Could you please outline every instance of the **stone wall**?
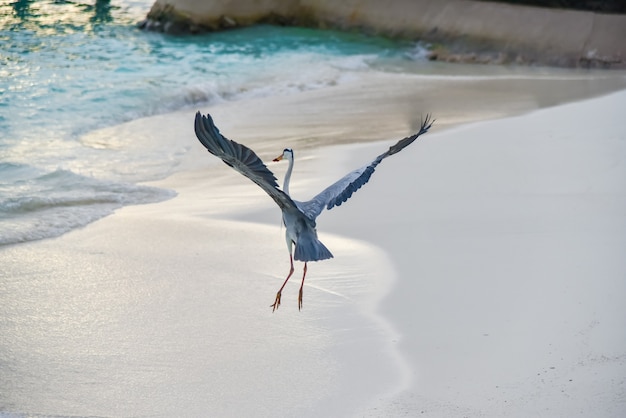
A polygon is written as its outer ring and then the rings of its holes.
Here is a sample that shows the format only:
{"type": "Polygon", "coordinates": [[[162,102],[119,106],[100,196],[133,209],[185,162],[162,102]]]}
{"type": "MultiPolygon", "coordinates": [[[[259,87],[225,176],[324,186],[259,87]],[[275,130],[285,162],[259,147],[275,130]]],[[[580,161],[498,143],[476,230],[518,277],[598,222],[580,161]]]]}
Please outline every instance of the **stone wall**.
{"type": "Polygon", "coordinates": [[[267,23],[365,31],[373,34],[434,42],[431,59],[451,61],[544,64],[551,65],[614,68],[626,68],[626,15],[602,14],[584,11],[549,9],[498,3],[467,0],[347,0],[339,1],[331,0],[157,0],[142,27],[174,33],[217,30],[261,23],[267,23]]]}

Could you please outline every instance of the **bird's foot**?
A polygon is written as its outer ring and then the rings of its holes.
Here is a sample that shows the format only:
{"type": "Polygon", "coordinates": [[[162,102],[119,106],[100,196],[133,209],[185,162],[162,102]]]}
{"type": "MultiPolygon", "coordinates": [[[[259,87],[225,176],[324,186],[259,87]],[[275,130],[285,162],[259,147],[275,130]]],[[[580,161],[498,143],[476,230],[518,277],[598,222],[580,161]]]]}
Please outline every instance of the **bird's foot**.
{"type": "Polygon", "coordinates": [[[298,306],[299,312],[302,308],[303,302],[303,290],[301,287],[299,291],[298,302],[298,306]]]}
{"type": "Polygon", "coordinates": [[[269,306],[273,308],[273,312],[280,306],[281,298],[281,291],[278,291],[276,297],[274,304],[273,304],[269,306]]]}

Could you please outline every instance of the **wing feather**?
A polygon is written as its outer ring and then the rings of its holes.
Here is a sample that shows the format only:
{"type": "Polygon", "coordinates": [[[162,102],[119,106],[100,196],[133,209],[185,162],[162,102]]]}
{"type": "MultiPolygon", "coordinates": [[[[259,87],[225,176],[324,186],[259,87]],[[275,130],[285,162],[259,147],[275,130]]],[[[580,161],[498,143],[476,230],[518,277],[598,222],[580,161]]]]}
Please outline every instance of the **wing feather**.
{"type": "Polygon", "coordinates": [[[288,211],[299,211],[295,203],[287,194],[280,190],[275,176],[252,150],[245,146],[222,136],[209,114],[203,116],[200,112],[196,112],[194,128],[196,135],[199,140],[207,149],[212,154],[220,158],[225,163],[245,176],[261,187],[278,205],[282,209],[288,211]]]}
{"type": "Polygon", "coordinates": [[[374,172],[377,165],[384,159],[399,152],[415,141],[419,136],[427,132],[434,122],[428,114],[424,120],[423,120],[419,131],[415,134],[402,139],[392,146],[384,153],[380,155],[369,164],[351,172],[321,192],[312,199],[306,202],[299,202],[300,209],[304,212],[306,216],[313,220],[321,213],[324,208],[328,210],[345,202],[358,190],[367,183],[374,172]]]}

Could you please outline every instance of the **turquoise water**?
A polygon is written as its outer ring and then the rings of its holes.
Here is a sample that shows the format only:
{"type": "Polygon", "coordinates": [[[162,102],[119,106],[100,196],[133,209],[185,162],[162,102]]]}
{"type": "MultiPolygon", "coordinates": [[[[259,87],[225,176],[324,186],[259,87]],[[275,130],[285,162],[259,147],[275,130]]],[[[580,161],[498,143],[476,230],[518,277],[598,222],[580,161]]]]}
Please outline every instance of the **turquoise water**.
{"type": "Polygon", "coordinates": [[[419,59],[420,47],[362,35],[305,29],[262,26],[205,35],[176,37],[140,31],[135,24],[145,17],[153,1],[119,1],[86,3],[58,0],[18,1],[0,4],[0,194],[0,245],[4,245],[56,236],[97,219],[124,205],[159,201],[173,196],[171,191],[142,186],[136,183],[165,177],[175,169],[180,150],[132,149],[132,139],[111,138],[111,144],[94,144],[81,140],[85,134],[94,130],[200,103],[288,93],[334,85],[352,74],[381,67],[397,61],[419,59]]]}

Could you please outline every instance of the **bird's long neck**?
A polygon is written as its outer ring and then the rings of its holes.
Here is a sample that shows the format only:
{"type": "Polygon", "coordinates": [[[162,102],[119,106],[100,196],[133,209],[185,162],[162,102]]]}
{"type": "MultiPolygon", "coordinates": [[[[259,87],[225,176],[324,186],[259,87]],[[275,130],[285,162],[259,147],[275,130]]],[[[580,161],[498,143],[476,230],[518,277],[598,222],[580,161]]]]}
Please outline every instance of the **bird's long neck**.
{"type": "Polygon", "coordinates": [[[283,188],[283,190],[287,195],[291,194],[289,192],[289,185],[292,172],[294,164],[294,159],[290,157],[289,161],[289,165],[286,173],[285,176],[283,188]]]}

